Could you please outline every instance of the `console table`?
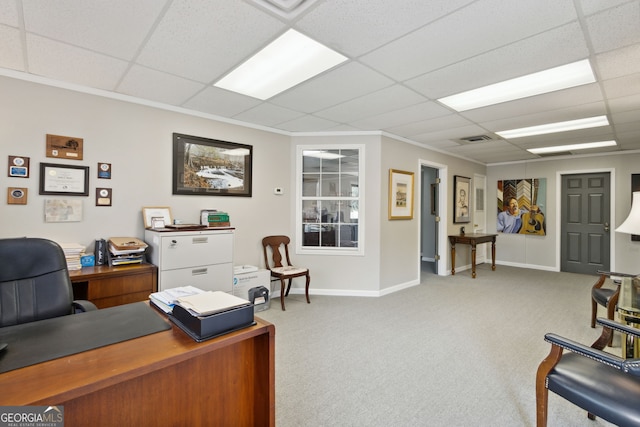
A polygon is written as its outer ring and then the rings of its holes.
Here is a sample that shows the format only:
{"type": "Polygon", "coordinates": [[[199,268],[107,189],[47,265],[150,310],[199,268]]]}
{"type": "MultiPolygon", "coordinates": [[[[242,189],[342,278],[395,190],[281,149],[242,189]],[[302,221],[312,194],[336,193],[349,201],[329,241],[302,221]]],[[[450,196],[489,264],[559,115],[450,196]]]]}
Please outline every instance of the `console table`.
{"type": "Polygon", "coordinates": [[[64,406],[65,426],[170,426],[275,426],[275,326],[256,317],[256,325],[200,343],[196,342],[172,323],[168,330],[10,371],[0,374],[0,405],[21,406],[25,405],[64,406]]]}
{"type": "Polygon", "coordinates": [[[491,242],[492,264],[492,270],[496,270],[495,259],[495,245],[497,234],[479,234],[471,233],[473,234],[455,235],[450,235],[449,238],[451,246],[451,263],[452,267],[451,274],[455,276],[455,244],[466,244],[471,246],[472,270],[472,278],[476,278],[476,245],[479,244],[491,242]]]}
{"type": "Polygon", "coordinates": [[[107,265],[81,268],[81,270],[74,270],[69,272],[73,287],[74,299],[83,299],[91,301],[99,308],[104,308],[141,301],[147,301],[150,294],[157,291],[157,266],[150,264],[137,264],[133,265],[112,267],[107,265]]]}

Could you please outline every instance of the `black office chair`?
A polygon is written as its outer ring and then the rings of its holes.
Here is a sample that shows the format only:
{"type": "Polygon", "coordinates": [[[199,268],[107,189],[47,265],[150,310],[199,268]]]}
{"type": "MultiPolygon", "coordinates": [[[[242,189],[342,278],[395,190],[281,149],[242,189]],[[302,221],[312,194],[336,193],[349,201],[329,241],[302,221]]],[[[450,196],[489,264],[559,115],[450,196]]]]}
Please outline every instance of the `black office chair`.
{"type": "Polygon", "coordinates": [[[38,238],[11,238],[9,239],[0,239],[0,327],[9,326],[97,309],[93,303],[84,300],[74,301],[72,287],[63,250],[58,244],[50,240],[38,238]]]}
{"type": "Polygon", "coordinates": [[[545,334],[545,340],[551,344],[551,351],[538,367],[536,381],[537,427],[545,427],[547,423],[548,390],[552,392],[587,411],[590,419],[598,417],[620,426],[640,426],[640,359],[624,359],[603,351],[609,341],[613,330],[640,338],[640,329],[625,325],[603,318],[598,318],[597,323],[603,326],[603,332],[600,338],[590,347],[553,334],[545,334]],[[568,350],[569,354],[563,355],[563,350],[568,350]]]}

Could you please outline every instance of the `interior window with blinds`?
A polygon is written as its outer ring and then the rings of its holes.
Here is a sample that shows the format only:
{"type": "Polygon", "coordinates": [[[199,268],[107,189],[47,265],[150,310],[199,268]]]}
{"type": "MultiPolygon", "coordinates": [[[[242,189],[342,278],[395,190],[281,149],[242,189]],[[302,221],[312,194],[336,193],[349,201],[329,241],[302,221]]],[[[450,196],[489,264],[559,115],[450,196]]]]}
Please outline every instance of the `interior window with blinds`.
{"type": "Polygon", "coordinates": [[[312,149],[306,148],[301,151],[301,177],[302,181],[300,202],[301,206],[301,238],[303,248],[330,248],[358,249],[361,241],[359,228],[361,220],[360,202],[362,191],[360,179],[361,175],[361,148],[312,149]]]}

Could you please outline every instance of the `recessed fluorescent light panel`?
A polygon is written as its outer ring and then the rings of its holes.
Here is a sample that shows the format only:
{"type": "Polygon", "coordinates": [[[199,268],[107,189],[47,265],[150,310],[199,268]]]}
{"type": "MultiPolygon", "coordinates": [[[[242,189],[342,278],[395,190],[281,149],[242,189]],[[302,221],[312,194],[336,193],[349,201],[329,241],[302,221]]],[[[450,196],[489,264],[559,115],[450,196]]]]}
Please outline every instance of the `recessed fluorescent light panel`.
{"type": "Polygon", "coordinates": [[[267,99],[347,60],[346,57],[294,30],[289,30],[215,84],[214,86],[263,100],[267,99]]]}
{"type": "Polygon", "coordinates": [[[605,141],[586,143],[567,145],[536,148],[526,150],[534,154],[541,154],[554,153],[558,152],[580,150],[585,149],[598,148],[612,146],[616,146],[616,141],[612,140],[608,141],[605,141]]]}
{"type": "Polygon", "coordinates": [[[610,125],[606,116],[597,116],[588,118],[546,124],[528,127],[496,132],[500,137],[507,139],[511,139],[529,136],[539,135],[584,129],[610,125]]]}
{"type": "Polygon", "coordinates": [[[596,80],[588,60],[585,59],[577,62],[520,77],[450,96],[438,99],[442,103],[459,112],[496,104],[555,91],[595,82],[596,80]]]}

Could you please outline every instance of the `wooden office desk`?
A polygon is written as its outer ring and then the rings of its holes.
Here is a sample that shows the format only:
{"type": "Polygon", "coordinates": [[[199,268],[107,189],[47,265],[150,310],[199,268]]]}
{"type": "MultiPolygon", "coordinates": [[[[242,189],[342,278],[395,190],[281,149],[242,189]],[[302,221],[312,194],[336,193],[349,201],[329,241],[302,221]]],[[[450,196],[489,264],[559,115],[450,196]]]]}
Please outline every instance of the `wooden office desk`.
{"type": "Polygon", "coordinates": [[[458,235],[450,235],[449,238],[451,246],[451,263],[452,267],[451,274],[455,276],[455,244],[467,244],[471,246],[472,270],[472,278],[476,278],[476,245],[478,244],[491,242],[492,264],[492,270],[496,270],[495,259],[495,245],[497,234],[473,234],[458,235]]]}
{"type": "Polygon", "coordinates": [[[65,426],[174,426],[275,426],[275,326],[256,317],[257,325],[198,344],[173,324],[169,330],[0,374],[0,405],[64,405],[65,426]]]}
{"type": "Polygon", "coordinates": [[[91,301],[99,308],[104,308],[141,301],[147,301],[150,294],[157,291],[157,266],[150,264],[139,264],[113,267],[107,265],[81,268],[81,270],[73,270],[69,272],[74,292],[74,299],[82,299],[91,301]]]}

